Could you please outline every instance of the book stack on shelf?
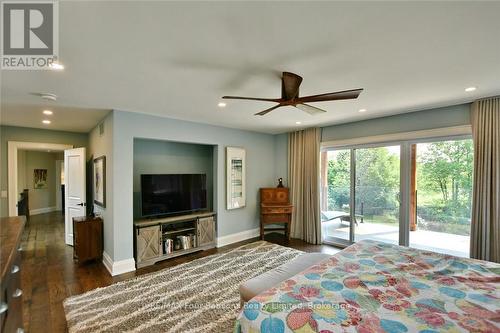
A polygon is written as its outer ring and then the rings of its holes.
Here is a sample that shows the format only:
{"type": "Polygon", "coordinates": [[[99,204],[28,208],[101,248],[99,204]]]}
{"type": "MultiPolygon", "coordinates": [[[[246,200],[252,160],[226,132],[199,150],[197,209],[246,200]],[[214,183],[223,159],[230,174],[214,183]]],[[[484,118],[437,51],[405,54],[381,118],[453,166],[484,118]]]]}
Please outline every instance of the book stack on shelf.
{"type": "Polygon", "coordinates": [[[168,238],[164,238],[166,239],[163,239],[163,253],[165,254],[169,254],[173,252],[174,250],[174,243],[173,239],[168,238]]]}
{"type": "Polygon", "coordinates": [[[181,247],[181,249],[189,249],[195,247],[196,247],[195,240],[195,235],[193,234],[189,234],[187,235],[183,235],[176,237],[179,239],[181,247]]]}
{"type": "Polygon", "coordinates": [[[196,241],[196,235],[192,233],[188,233],[190,234],[176,236],[175,239],[169,238],[164,238],[162,246],[163,246],[163,254],[169,254],[174,251],[183,250],[194,248],[197,246],[196,241]]]}

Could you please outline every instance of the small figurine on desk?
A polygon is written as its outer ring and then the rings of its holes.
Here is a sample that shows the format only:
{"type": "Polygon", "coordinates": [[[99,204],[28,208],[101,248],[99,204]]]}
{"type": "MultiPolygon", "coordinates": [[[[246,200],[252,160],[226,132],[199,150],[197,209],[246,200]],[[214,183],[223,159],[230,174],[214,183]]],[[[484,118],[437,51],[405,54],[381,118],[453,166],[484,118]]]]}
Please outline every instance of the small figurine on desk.
{"type": "Polygon", "coordinates": [[[284,187],[283,182],[283,178],[279,178],[278,181],[277,189],[278,188],[282,188],[284,187]]]}

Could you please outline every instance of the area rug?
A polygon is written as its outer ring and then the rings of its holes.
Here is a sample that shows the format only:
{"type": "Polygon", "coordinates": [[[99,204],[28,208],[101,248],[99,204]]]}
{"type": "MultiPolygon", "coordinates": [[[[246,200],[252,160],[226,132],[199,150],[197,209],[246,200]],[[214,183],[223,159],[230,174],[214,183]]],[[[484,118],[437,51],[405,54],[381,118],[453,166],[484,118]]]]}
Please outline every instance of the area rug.
{"type": "Polygon", "coordinates": [[[209,256],[153,273],[117,283],[106,287],[93,290],[86,293],[68,298],[63,302],[69,332],[212,332],[216,333],[231,332],[240,306],[238,286],[244,281],[291,260],[303,252],[263,241],[258,241],[226,252],[209,256]]]}

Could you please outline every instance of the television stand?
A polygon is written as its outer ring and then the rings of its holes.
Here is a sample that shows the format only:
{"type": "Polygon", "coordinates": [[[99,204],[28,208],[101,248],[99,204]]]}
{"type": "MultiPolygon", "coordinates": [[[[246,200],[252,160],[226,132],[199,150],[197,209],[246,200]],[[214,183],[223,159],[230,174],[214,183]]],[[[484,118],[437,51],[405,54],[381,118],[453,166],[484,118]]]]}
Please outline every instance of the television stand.
{"type": "Polygon", "coordinates": [[[137,268],[153,265],[157,262],[193,252],[210,249],[216,247],[216,221],[214,212],[199,212],[191,214],[151,219],[152,218],[138,220],[134,221],[134,253],[137,268]]]}

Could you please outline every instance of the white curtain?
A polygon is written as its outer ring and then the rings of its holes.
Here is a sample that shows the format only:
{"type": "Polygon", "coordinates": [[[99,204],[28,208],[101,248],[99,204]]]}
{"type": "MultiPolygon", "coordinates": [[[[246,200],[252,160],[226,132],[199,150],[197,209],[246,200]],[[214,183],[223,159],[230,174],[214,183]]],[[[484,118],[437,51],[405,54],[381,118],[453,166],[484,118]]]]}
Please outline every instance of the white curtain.
{"type": "Polygon", "coordinates": [[[321,227],[320,212],[319,189],[319,170],[320,140],[321,130],[318,128],[311,128],[305,130],[289,133],[288,142],[289,174],[289,182],[291,202],[294,206],[294,210],[292,214],[291,235],[292,238],[299,238],[313,244],[321,244],[321,227]]]}
{"type": "Polygon", "coordinates": [[[474,169],[471,232],[471,244],[470,253],[472,258],[496,262],[500,262],[500,97],[495,97],[474,102],[471,111],[471,118],[474,146],[474,169]]]}

